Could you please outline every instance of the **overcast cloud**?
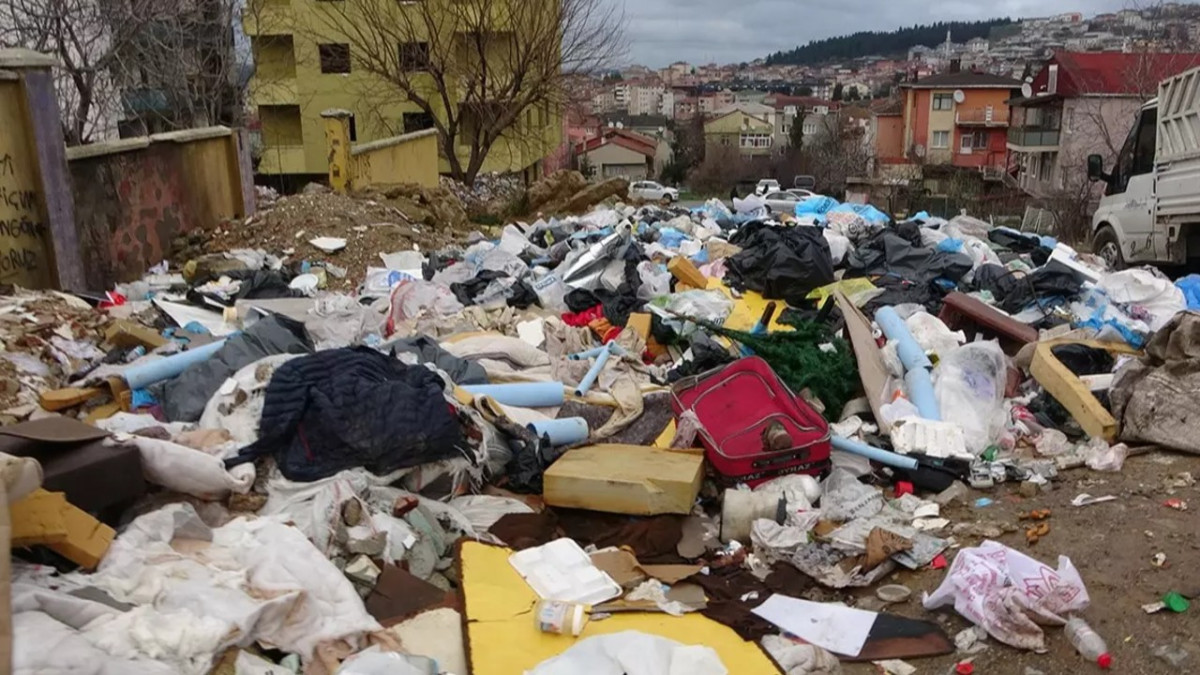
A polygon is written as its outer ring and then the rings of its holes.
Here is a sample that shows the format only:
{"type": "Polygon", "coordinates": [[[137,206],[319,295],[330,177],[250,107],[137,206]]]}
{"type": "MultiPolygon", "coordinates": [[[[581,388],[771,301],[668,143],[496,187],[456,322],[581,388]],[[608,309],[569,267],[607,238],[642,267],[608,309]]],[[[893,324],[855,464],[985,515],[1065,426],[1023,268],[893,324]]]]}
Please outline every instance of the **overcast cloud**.
{"type": "Polygon", "coordinates": [[[974,20],[1007,16],[1015,18],[1044,16],[1073,11],[1082,12],[1085,17],[1130,6],[1126,0],[1086,0],[1082,3],[1070,0],[993,0],[982,2],[967,0],[821,0],[800,2],[785,0],[624,0],[631,62],[658,68],[679,60],[695,63],[733,63],[752,60],[782,49],[789,49],[812,40],[867,30],[892,30],[898,27],[932,23],[941,20],[974,20]]]}

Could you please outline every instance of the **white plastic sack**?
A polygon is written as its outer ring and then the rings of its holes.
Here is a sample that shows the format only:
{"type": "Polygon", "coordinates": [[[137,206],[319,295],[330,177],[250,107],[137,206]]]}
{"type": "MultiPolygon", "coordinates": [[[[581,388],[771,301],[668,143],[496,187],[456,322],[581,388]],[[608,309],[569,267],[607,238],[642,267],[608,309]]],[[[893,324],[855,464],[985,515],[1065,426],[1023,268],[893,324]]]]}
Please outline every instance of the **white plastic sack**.
{"type": "Polygon", "coordinates": [[[822,484],[821,510],[823,517],[831,521],[844,522],[876,515],[883,508],[884,500],[881,491],[873,487],[860,483],[851,472],[835,467],[822,484]]]}
{"type": "Polygon", "coordinates": [[[275,370],[284,363],[301,355],[297,354],[278,354],[263,358],[240,369],[231,377],[227,379],[207,403],[198,424],[200,429],[226,429],[232,438],[241,446],[249,445],[258,439],[258,426],[265,399],[265,391],[275,370]]]}
{"type": "Polygon", "coordinates": [[[637,266],[637,270],[641,283],[637,292],[638,300],[649,301],[657,297],[670,294],[671,273],[664,269],[655,263],[648,260],[640,262],[637,266]]]}
{"type": "Polygon", "coordinates": [[[589,675],[726,675],[728,671],[716,651],[709,647],[697,645],[684,645],[669,639],[636,631],[623,632],[587,638],[578,642],[562,653],[543,662],[530,671],[525,671],[527,675],[578,675],[582,673],[589,675]]]}
{"type": "MultiPolygon", "coordinates": [[[[202,451],[164,440],[126,434],[117,434],[103,441],[107,445],[135,446],[141,457],[143,472],[147,481],[174,491],[209,500],[222,500],[232,492],[244,494],[248,492],[255,479],[256,472],[253,464],[243,464],[226,470],[222,459],[202,451]]],[[[231,450],[236,453],[236,446],[231,445],[231,450]]]]}
{"type": "Polygon", "coordinates": [[[941,585],[932,593],[924,596],[923,605],[927,610],[953,603],[955,610],[999,640],[1014,647],[1045,652],[1044,635],[1040,625],[1062,625],[1066,623],[1065,615],[1082,610],[1089,605],[1089,596],[1080,576],[1067,556],[1059,556],[1057,569],[989,539],[978,547],[959,550],[941,585]]]}
{"type": "Polygon", "coordinates": [[[1133,306],[1143,308],[1149,315],[1149,327],[1151,331],[1156,331],[1163,327],[1175,314],[1186,309],[1187,305],[1182,291],[1169,280],[1149,268],[1125,270],[1106,274],[1097,285],[1106,293],[1112,302],[1122,306],[1133,306]]]}
{"type": "Polygon", "coordinates": [[[940,355],[948,353],[966,342],[966,335],[961,331],[951,331],[942,320],[926,311],[922,310],[914,313],[904,321],[913,338],[924,351],[940,355]]]}
{"type": "Polygon", "coordinates": [[[996,341],[981,341],[968,344],[943,354],[933,372],[933,386],[943,421],[957,424],[963,428],[968,450],[977,455],[983,452],[998,436],[1004,424],[1004,394],[1007,378],[1007,358],[996,341]]]}
{"type": "Polygon", "coordinates": [[[852,248],[852,244],[850,238],[832,229],[826,228],[822,232],[830,247],[832,261],[835,266],[841,264],[847,254],[852,248]]]}
{"type": "Polygon", "coordinates": [[[843,672],[838,658],[826,650],[818,646],[799,642],[780,635],[768,635],[763,637],[760,644],[783,669],[786,675],[839,675],[843,672]]]}
{"type": "Polygon", "coordinates": [[[735,197],[733,200],[734,211],[739,214],[748,215],[756,215],[765,213],[766,207],[766,202],[761,196],[755,195],[749,195],[744,198],[739,198],[735,197]]]}

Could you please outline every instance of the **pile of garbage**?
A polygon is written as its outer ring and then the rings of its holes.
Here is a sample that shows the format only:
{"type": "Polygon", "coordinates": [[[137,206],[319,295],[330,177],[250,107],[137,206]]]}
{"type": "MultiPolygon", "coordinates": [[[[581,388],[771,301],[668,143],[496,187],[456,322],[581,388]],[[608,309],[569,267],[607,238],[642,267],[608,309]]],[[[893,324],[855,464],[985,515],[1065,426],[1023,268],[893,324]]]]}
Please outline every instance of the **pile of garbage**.
{"type": "MultiPolygon", "coordinates": [[[[318,191],[283,198],[243,227],[222,226],[213,241],[226,252],[192,256],[93,299],[15,289],[0,298],[0,363],[6,382],[0,452],[12,523],[13,671],[123,673],[423,673],[837,673],[842,661],[873,661],[889,672],[913,672],[905,660],[968,652],[990,639],[1037,653],[1061,638],[1102,666],[1112,659],[1081,616],[1090,601],[1084,579],[1067,557],[1049,565],[994,540],[1003,532],[949,519],[950,508],[1009,481],[1032,497],[1076,470],[1118,471],[1139,442],[1199,453],[1200,318],[1191,293],[1149,269],[1115,271],[1059,242],[962,216],[946,221],[923,213],[898,223],[876,209],[823,197],[801,203],[794,214],[770,214],[755,197],[691,209],[608,204],[624,181],[585,185],[568,172],[550,175],[527,193],[536,217],[450,244],[390,197],[364,201],[318,191]],[[951,638],[940,624],[887,611],[913,593],[893,580],[899,570],[945,576],[923,607],[952,607],[975,626],[951,638]],[[878,603],[845,604],[846,589],[874,588],[878,603]]],[[[1030,512],[1025,537],[1030,546],[1053,534],[1046,514],[1030,512]]]]}
{"type": "Polygon", "coordinates": [[[483,215],[497,217],[502,216],[526,189],[520,174],[491,172],[478,174],[471,187],[449,177],[442,177],[440,181],[442,186],[452,192],[463,204],[468,213],[475,216],[483,215]]]}

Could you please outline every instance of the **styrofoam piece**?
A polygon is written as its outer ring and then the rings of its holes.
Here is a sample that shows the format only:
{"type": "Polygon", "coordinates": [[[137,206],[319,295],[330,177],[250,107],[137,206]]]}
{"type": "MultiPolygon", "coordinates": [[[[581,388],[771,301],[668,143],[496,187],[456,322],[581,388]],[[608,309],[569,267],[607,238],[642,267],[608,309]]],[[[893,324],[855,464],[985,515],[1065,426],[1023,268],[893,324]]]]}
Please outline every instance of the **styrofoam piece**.
{"type": "Polygon", "coordinates": [[[965,437],[962,427],[952,423],[929,420],[916,417],[904,417],[892,424],[891,437],[895,450],[903,454],[917,453],[939,458],[954,457],[970,459],[974,456],[967,450],[965,437]]]}
{"type": "Polygon", "coordinates": [[[613,579],[594,565],[590,558],[576,542],[568,538],[560,538],[538,547],[526,549],[515,553],[509,557],[510,564],[543,599],[593,605],[618,597],[621,593],[621,588],[613,579]]]}

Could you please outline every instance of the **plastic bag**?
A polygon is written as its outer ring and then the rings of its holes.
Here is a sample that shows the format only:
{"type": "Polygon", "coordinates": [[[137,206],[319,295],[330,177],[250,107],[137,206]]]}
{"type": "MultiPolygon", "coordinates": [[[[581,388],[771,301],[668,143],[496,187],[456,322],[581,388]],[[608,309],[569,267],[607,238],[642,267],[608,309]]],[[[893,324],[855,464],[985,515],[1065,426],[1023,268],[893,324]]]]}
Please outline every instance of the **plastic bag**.
{"type": "Polygon", "coordinates": [[[964,548],[956,556],[941,585],[931,594],[924,594],[923,605],[927,610],[953,603],[956,611],[974,623],[984,628],[993,637],[1011,646],[1041,652],[1045,651],[1044,634],[1039,625],[1065,625],[1064,615],[1084,609],[1089,605],[1089,596],[1081,578],[1069,558],[1060,555],[1056,569],[990,539],[976,548],[964,548]]]}
{"type": "Polygon", "coordinates": [[[834,265],[839,265],[844,259],[846,255],[852,247],[850,239],[846,236],[837,232],[832,229],[825,229],[823,233],[830,246],[831,258],[834,265]]]}
{"type": "Polygon", "coordinates": [[[1182,292],[1188,309],[1193,310],[1200,310],[1200,274],[1190,274],[1175,281],[1175,286],[1182,292]]]}
{"type": "Polygon", "coordinates": [[[638,300],[649,301],[657,297],[669,294],[671,274],[656,263],[649,261],[642,261],[637,266],[638,276],[642,280],[637,292],[638,300]]]}
{"type": "Polygon", "coordinates": [[[834,468],[822,485],[823,493],[820,501],[822,516],[826,519],[838,522],[844,522],[860,518],[874,516],[883,508],[884,500],[881,492],[873,487],[860,483],[854,475],[848,471],[840,468],[834,468]]]}
{"type": "Polygon", "coordinates": [[[977,455],[983,452],[999,433],[1004,423],[1004,391],[1007,379],[1007,358],[996,341],[982,341],[968,344],[941,355],[933,374],[934,389],[943,421],[957,424],[963,428],[968,450],[977,455]]]}
{"type": "Polygon", "coordinates": [[[1098,286],[1107,293],[1110,300],[1128,311],[1133,317],[1146,321],[1151,331],[1156,331],[1163,327],[1177,312],[1187,309],[1187,302],[1183,292],[1159,272],[1149,268],[1125,270],[1104,275],[1098,286]]]}
{"type": "Polygon", "coordinates": [[[838,206],[839,202],[833,198],[824,196],[807,199],[797,203],[793,213],[797,216],[803,216],[824,215],[834,208],[838,206]]]}
{"type": "Polygon", "coordinates": [[[436,675],[436,663],[428,657],[381,651],[378,646],[373,646],[347,658],[337,670],[335,675],[436,675]]]}
{"type": "Polygon", "coordinates": [[[733,198],[734,211],[739,214],[748,215],[760,215],[766,213],[766,203],[759,195],[749,195],[745,198],[733,198]]]}
{"type": "Polygon", "coordinates": [[[1090,468],[1097,471],[1104,471],[1117,472],[1121,471],[1124,462],[1128,454],[1128,445],[1121,443],[1109,446],[1100,439],[1099,448],[1092,448],[1085,461],[1086,465],[1090,468]]]}

